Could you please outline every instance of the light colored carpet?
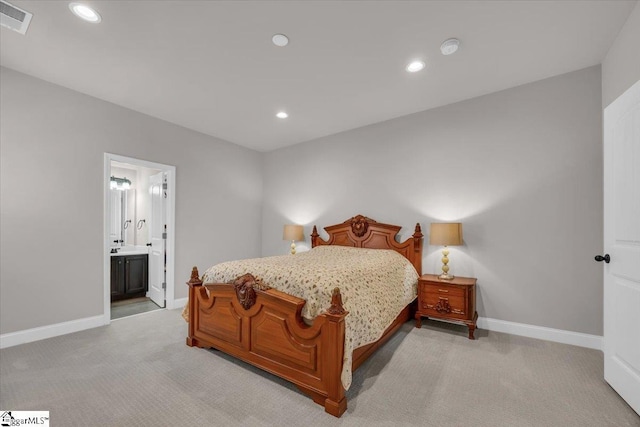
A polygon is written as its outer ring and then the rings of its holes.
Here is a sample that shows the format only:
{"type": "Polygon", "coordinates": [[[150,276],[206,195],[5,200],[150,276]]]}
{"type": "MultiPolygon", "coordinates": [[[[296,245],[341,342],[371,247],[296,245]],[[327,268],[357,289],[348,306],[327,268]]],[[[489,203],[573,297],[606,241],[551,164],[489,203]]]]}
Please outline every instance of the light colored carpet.
{"type": "Polygon", "coordinates": [[[215,351],[186,347],[186,323],[180,318],[180,310],[158,310],[146,314],[119,320],[108,326],[0,350],[0,410],[50,410],[51,426],[313,426],[624,426],[640,426],[640,418],[603,380],[603,355],[599,351],[480,330],[476,342],[466,339],[466,328],[426,320],[421,330],[408,323],[355,373],[353,385],[348,392],[348,409],[341,419],[334,418],[288,383],[215,351]]]}

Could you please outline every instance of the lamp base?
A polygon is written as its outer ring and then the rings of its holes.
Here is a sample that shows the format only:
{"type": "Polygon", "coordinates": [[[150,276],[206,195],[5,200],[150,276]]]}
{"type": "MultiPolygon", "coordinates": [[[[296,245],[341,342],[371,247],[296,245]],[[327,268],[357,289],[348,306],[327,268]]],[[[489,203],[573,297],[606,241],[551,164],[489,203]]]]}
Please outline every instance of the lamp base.
{"type": "Polygon", "coordinates": [[[290,253],[291,255],[295,255],[296,254],[296,250],[295,241],[292,241],[290,249],[290,253]]]}
{"type": "Polygon", "coordinates": [[[442,274],[437,277],[441,280],[451,280],[455,277],[454,276],[448,274],[449,268],[448,264],[449,260],[448,258],[449,252],[449,251],[446,245],[442,251],[443,256],[441,260],[443,264],[442,267],[442,274]]]}

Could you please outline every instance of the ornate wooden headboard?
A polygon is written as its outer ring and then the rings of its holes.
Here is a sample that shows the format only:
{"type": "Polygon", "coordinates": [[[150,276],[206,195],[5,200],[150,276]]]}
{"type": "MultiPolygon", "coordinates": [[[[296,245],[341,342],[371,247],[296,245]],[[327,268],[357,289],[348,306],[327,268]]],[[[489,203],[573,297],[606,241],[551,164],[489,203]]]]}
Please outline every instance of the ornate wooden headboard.
{"type": "Polygon", "coordinates": [[[329,239],[325,241],[319,235],[315,225],[311,235],[312,247],[323,245],[334,245],[376,249],[393,249],[407,258],[414,266],[419,274],[421,274],[423,234],[422,235],[420,224],[416,224],[415,231],[412,237],[401,243],[396,242],[396,235],[402,227],[394,225],[381,223],[361,215],[357,215],[340,224],[330,226],[323,228],[329,235],[329,239]]]}

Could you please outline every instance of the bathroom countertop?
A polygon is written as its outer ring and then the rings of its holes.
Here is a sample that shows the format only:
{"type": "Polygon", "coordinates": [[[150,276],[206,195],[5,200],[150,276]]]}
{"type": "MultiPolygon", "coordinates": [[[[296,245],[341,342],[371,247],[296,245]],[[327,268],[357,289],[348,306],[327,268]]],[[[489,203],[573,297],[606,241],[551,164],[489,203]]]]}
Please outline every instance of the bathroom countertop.
{"type": "Polygon", "coordinates": [[[124,247],[119,249],[117,253],[110,253],[110,257],[116,256],[137,255],[144,254],[148,254],[149,252],[149,248],[145,246],[126,246],[124,247]]]}

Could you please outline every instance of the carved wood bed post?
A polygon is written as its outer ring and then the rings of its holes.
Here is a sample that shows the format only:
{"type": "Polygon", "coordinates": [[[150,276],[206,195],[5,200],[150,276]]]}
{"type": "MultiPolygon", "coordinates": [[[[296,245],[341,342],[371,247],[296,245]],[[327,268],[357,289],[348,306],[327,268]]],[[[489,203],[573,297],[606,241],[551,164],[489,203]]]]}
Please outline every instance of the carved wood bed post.
{"type": "MultiPolygon", "coordinates": [[[[200,279],[198,270],[195,265],[192,270],[191,277],[187,284],[189,287],[189,298],[188,302],[189,306],[190,319],[194,318],[196,311],[196,291],[201,287],[203,283],[200,279]]],[[[194,338],[195,334],[195,322],[189,320],[188,332],[188,336],[185,343],[189,346],[193,346],[198,344],[194,338]]]]}
{"type": "Polygon", "coordinates": [[[415,259],[414,266],[420,276],[422,273],[421,267],[422,265],[422,258],[421,253],[423,241],[423,234],[421,231],[421,227],[418,222],[415,227],[415,231],[413,235],[414,243],[414,250],[418,255],[417,259],[415,259]]]}
{"type": "Polygon", "coordinates": [[[323,333],[323,348],[325,349],[327,358],[323,360],[328,371],[326,376],[327,392],[328,396],[324,402],[325,411],[334,416],[339,417],[347,410],[347,402],[344,388],[342,384],[341,377],[344,355],[345,327],[344,319],[348,313],[343,307],[340,290],[336,286],[332,293],[331,305],[324,315],[328,321],[326,335],[323,333]],[[342,345],[336,345],[336,343],[342,343],[342,345]]]}
{"type": "Polygon", "coordinates": [[[317,240],[319,236],[318,231],[317,233],[317,228],[314,224],[313,230],[311,235],[311,239],[312,247],[313,248],[317,246],[317,240]]]}

